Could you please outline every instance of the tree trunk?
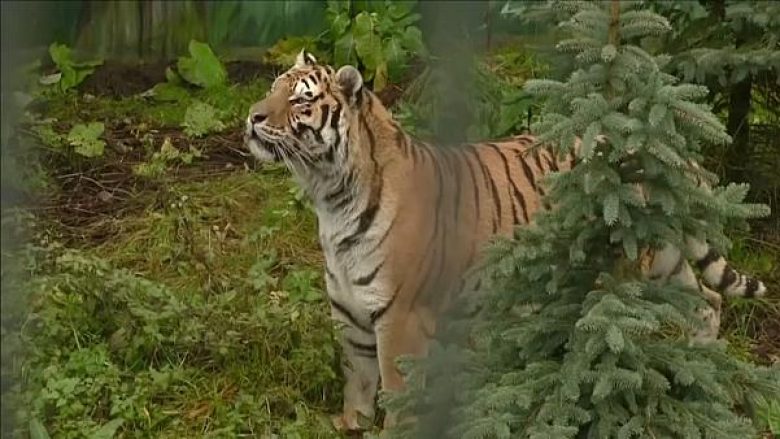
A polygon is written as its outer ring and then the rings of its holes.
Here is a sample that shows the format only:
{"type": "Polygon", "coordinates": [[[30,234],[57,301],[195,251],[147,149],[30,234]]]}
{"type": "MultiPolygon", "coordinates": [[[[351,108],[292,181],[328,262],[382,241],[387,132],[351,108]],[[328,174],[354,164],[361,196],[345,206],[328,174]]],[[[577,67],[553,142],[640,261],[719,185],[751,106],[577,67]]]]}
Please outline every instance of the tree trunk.
{"type": "Polygon", "coordinates": [[[733,141],[727,152],[726,168],[729,181],[746,181],[744,174],[745,169],[744,164],[752,154],[752,146],[750,140],[750,123],[749,114],[751,109],[752,89],[752,78],[749,74],[745,79],[733,85],[730,89],[727,129],[733,141]]]}
{"type": "Polygon", "coordinates": [[[76,47],[90,56],[124,60],[149,60],[170,59],[185,52],[190,39],[205,41],[205,7],[201,2],[149,0],[145,1],[131,0],[109,2],[99,1],[85,1],[76,47]]]}

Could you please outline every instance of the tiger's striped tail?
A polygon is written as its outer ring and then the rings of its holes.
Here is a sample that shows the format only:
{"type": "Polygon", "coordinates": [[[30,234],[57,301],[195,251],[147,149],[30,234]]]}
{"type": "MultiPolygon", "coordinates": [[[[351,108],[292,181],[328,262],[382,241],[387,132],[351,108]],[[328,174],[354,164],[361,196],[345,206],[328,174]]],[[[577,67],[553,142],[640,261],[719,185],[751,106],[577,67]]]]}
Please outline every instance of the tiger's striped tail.
{"type": "Polygon", "coordinates": [[[750,298],[763,296],[766,292],[766,288],[763,282],[753,277],[739,273],[731,267],[724,257],[706,243],[689,237],[685,241],[693,260],[701,272],[705,284],[716,291],[731,297],[737,296],[750,298]]]}

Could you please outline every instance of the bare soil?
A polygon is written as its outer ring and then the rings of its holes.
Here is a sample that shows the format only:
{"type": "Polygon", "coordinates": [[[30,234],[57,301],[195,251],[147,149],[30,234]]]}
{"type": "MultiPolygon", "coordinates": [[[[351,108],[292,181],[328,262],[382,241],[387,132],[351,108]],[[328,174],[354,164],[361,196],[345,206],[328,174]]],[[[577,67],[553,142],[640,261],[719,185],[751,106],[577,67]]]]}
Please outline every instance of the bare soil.
{"type": "MultiPolygon", "coordinates": [[[[80,91],[96,96],[117,98],[126,97],[138,94],[150,89],[155,85],[166,81],[165,72],[167,67],[175,68],[175,61],[167,62],[162,61],[147,63],[137,63],[107,62],[97,67],[93,73],[84,80],[79,86],[80,91]]],[[[229,82],[233,84],[244,84],[261,77],[272,79],[278,69],[260,62],[254,61],[239,60],[225,63],[229,82]]]]}

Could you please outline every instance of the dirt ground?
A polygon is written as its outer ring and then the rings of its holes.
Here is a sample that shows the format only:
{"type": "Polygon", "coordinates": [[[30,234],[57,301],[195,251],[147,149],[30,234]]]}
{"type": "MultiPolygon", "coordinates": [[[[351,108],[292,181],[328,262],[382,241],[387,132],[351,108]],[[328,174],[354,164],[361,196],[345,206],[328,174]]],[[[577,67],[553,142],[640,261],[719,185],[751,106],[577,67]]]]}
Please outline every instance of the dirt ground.
{"type": "MultiPolygon", "coordinates": [[[[175,67],[175,62],[163,62],[157,62],[137,64],[116,62],[108,62],[96,68],[93,74],[87,77],[79,87],[82,92],[96,96],[116,98],[132,96],[148,90],[158,83],[165,82],[165,70],[169,67],[175,67]]],[[[260,62],[240,60],[225,63],[229,82],[233,84],[245,84],[259,77],[272,78],[278,69],[260,62]]]]}

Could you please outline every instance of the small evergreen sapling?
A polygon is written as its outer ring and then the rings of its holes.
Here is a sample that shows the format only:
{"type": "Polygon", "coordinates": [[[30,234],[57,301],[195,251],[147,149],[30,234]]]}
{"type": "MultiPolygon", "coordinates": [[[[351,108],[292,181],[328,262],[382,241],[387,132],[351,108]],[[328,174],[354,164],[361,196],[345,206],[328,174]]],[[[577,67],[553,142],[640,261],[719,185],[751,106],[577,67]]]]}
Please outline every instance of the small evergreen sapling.
{"type": "Polygon", "coordinates": [[[610,3],[552,2],[570,17],[559,25],[571,37],[560,42],[558,48],[575,58],[575,70],[566,81],[530,80],[526,91],[546,98],[546,111],[536,131],[541,141],[555,146],[561,154],[572,149],[580,137],[579,163],[571,172],[550,176],[547,201],[557,209],[537,214],[535,225],[518,229],[513,240],[502,240],[494,246],[486,272],[491,281],[487,296],[478,298],[482,309],[472,324],[470,349],[436,345],[420,368],[411,368],[409,392],[388,402],[417,416],[417,421],[392,431],[397,437],[503,438],[754,438],[754,426],[739,412],[761,395],[780,395],[779,375],[729,356],[722,343],[692,344],[688,335],[702,324],[697,309],[705,303],[696,291],[675,284],[657,285],[641,276],[642,251],[668,242],[681,246],[685,236],[696,236],[724,249],[728,244],[723,225],[766,213],[765,207],[741,203],[748,187],[738,184],[707,190],[697,186],[697,180],[712,182],[711,174],[687,165],[691,160],[699,163],[702,144],[730,142],[719,120],[705,107],[694,102],[707,94],[704,87],[676,83],[676,79],[660,70],[668,58],[651,56],[632,42],[670,30],[665,18],[637,7],[639,3],[614,1],[610,3]]]}

